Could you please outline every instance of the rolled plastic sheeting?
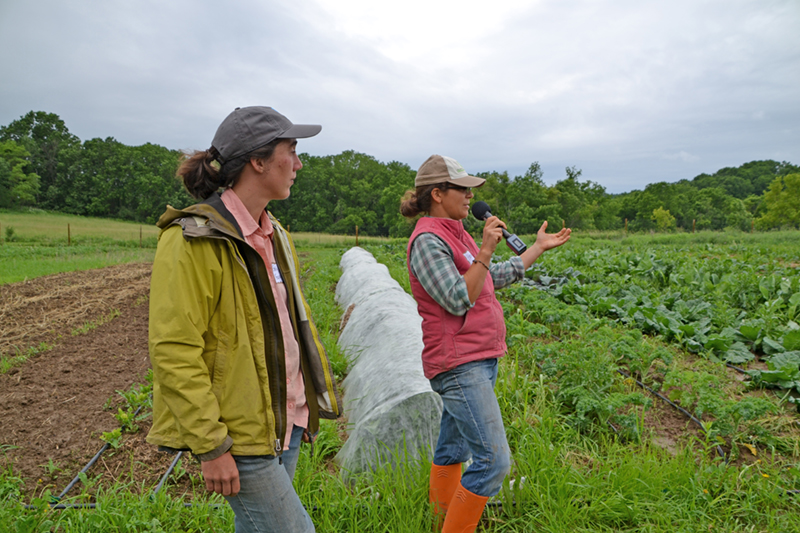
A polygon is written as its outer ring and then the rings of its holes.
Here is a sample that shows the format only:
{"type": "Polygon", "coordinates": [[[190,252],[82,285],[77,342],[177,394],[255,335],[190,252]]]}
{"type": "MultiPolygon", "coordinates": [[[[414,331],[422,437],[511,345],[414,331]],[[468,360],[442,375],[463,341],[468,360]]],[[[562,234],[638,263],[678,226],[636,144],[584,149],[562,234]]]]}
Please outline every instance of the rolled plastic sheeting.
{"type": "Polygon", "coordinates": [[[348,418],[350,435],[336,457],[345,479],[383,466],[430,458],[438,438],[442,407],[441,399],[431,388],[423,373],[421,361],[422,343],[421,321],[415,302],[390,275],[386,266],[377,262],[369,252],[357,247],[346,252],[339,263],[343,273],[337,285],[336,302],[350,314],[337,342],[349,360],[349,372],[343,383],[345,412],[348,418]]]}

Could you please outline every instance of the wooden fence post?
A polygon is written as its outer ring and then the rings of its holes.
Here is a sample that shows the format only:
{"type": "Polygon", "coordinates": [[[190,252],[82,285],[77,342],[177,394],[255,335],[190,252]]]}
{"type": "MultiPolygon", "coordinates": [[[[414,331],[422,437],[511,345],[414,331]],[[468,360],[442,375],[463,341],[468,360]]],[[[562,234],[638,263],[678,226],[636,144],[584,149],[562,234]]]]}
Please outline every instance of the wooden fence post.
{"type": "Polygon", "coordinates": [[[696,219],[693,219],[692,230],[693,235],[695,232],[695,227],[696,219]]]}
{"type": "Polygon", "coordinates": [[[624,229],[626,236],[628,232],[628,220],[629,219],[625,218],[625,222],[624,229]]]}
{"type": "Polygon", "coordinates": [[[751,233],[754,233],[754,219],[751,219],[751,233]]]}
{"type": "Polygon", "coordinates": [[[355,227],[355,245],[358,246],[359,246],[359,229],[357,224],[355,227]]]}

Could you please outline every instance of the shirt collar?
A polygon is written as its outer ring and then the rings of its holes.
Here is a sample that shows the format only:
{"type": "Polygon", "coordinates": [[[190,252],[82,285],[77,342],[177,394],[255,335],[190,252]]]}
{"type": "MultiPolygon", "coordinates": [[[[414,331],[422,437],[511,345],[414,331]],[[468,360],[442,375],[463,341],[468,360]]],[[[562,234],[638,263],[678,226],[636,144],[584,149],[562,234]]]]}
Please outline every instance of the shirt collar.
{"type": "Polygon", "coordinates": [[[244,237],[247,238],[260,230],[264,236],[271,236],[274,230],[273,226],[266,210],[262,211],[258,223],[254,220],[241,200],[235,192],[231,189],[226,189],[221,196],[222,201],[234,217],[239,225],[244,237]]]}

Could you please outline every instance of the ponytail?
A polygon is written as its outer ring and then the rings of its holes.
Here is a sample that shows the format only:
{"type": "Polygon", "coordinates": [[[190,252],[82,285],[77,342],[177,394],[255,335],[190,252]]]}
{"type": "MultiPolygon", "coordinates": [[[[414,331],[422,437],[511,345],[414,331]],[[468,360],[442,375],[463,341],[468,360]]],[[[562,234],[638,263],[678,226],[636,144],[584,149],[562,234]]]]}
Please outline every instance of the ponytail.
{"type": "Polygon", "coordinates": [[[219,152],[213,146],[206,151],[196,151],[192,154],[185,157],[177,172],[177,177],[182,180],[185,187],[191,196],[199,200],[204,200],[220,189],[232,187],[238,179],[247,163],[253,158],[261,159],[267,161],[271,158],[277,145],[287,139],[276,139],[271,142],[248,153],[221,164],[219,152]]]}
{"type": "Polygon", "coordinates": [[[403,216],[409,218],[413,218],[423,213],[429,214],[432,204],[432,199],[431,194],[434,189],[446,190],[446,183],[433,184],[416,187],[416,190],[410,190],[405,193],[401,202],[400,211],[403,216]]]}

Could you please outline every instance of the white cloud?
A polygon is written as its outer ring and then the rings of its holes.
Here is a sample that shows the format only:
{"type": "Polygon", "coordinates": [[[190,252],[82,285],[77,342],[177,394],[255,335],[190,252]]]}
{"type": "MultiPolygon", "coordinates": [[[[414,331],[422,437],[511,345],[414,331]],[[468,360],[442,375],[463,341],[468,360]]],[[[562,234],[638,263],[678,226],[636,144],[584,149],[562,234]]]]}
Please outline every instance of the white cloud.
{"type": "Polygon", "coordinates": [[[127,2],[120,0],[36,1],[11,0],[0,5],[0,124],[6,124],[32,109],[58,113],[81,139],[112,136],[128,144],[153,142],[176,148],[206,148],[221,118],[238,105],[271,104],[297,122],[323,123],[323,134],[303,142],[299,149],[326,155],[352,148],[384,160],[400,160],[415,167],[434,151],[453,156],[470,171],[504,170],[521,175],[532,161],[541,161],[548,180],[562,179],[564,166],[579,165],[585,178],[602,183],[615,193],[658,180],[673,181],[758,159],[788,160],[800,165],[800,102],[795,94],[800,83],[800,5],[794,0],[676,0],[670,3],[627,0],[530,1],[498,0],[489,5],[472,1],[411,0],[401,3],[358,0],[319,0],[311,2],[241,0],[220,4],[211,1],[127,2]]]}

